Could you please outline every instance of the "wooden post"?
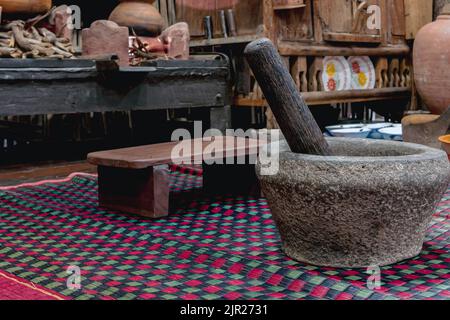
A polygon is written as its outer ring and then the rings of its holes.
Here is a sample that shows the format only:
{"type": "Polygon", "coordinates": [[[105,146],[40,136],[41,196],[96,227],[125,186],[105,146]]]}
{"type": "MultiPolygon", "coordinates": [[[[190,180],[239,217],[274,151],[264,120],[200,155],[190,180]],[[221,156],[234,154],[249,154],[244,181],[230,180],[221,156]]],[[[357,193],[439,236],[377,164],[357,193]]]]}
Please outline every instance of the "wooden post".
{"type": "Polygon", "coordinates": [[[320,155],[326,156],[332,154],[330,148],[314,118],[296,86],[295,83],[272,42],[268,38],[263,38],[250,43],[245,50],[245,55],[254,74],[263,92],[292,151],[296,153],[302,153],[320,155]]]}
{"type": "Polygon", "coordinates": [[[99,202],[100,206],[110,209],[131,213],[150,218],[158,218],[167,216],[169,212],[170,174],[167,166],[157,166],[139,170],[99,166],[98,168],[99,202]]]}

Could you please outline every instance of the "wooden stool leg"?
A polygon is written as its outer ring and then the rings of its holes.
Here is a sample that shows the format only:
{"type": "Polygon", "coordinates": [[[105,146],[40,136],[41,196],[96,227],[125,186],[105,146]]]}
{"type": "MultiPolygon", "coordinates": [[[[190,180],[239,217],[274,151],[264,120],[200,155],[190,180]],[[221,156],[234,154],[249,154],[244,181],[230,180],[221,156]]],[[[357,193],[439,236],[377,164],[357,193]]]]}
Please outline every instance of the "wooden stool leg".
{"type": "Polygon", "coordinates": [[[224,164],[211,164],[213,165],[203,164],[203,187],[205,192],[217,194],[219,193],[224,194],[246,194],[259,195],[260,191],[259,182],[256,175],[254,164],[235,164],[227,165],[224,159],[224,164]]]}
{"type": "Polygon", "coordinates": [[[100,206],[111,209],[131,213],[150,218],[158,218],[167,216],[169,211],[170,174],[167,166],[152,167],[139,170],[98,166],[99,202],[100,206]]]}

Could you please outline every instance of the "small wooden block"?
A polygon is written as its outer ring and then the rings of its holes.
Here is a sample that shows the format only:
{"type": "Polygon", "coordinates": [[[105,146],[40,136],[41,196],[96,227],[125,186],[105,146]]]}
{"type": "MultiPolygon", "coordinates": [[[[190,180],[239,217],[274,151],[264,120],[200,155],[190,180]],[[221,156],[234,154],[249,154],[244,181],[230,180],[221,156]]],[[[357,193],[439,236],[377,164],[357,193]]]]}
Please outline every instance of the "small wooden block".
{"type": "Polygon", "coordinates": [[[170,174],[169,170],[167,166],[160,166],[143,169],[130,169],[99,166],[98,168],[99,202],[100,206],[110,209],[132,213],[142,216],[152,218],[158,218],[167,216],[169,212],[170,174]]]}
{"type": "MultiPolygon", "coordinates": [[[[259,150],[265,143],[258,140],[226,136],[228,137],[214,137],[215,144],[209,139],[203,139],[189,140],[98,152],[88,154],[88,162],[98,166],[99,196],[99,203],[102,207],[135,214],[151,218],[166,217],[169,213],[170,173],[167,164],[175,163],[180,164],[191,164],[195,161],[212,163],[225,157],[240,157],[244,156],[256,159],[259,150]],[[184,150],[181,154],[174,152],[174,148],[179,151],[184,150]]],[[[249,165],[221,165],[205,166],[205,189],[209,189],[214,193],[220,190],[228,192],[252,190],[257,181],[255,171],[254,164],[249,165]]]]}

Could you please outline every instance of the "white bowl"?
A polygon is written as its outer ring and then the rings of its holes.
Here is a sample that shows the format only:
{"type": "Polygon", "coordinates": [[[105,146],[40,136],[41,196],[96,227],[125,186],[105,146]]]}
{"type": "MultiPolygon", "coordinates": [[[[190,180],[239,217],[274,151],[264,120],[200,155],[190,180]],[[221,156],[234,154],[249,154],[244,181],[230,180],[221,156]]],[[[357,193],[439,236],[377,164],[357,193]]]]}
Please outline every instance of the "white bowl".
{"type": "Polygon", "coordinates": [[[367,138],[371,132],[372,130],[363,127],[361,128],[356,128],[338,129],[330,130],[330,134],[335,137],[356,138],[367,138]]]}
{"type": "Polygon", "coordinates": [[[366,127],[372,130],[372,131],[369,136],[369,138],[374,139],[383,139],[383,137],[379,132],[379,130],[385,128],[394,126],[393,125],[392,123],[384,122],[382,123],[376,123],[368,124],[366,127]]]}
{"type": "Polygon", "coordinates": [[[364,124],[360,123],[358,124],[351,124],[335,125],[326,127],[326,131],[330,136],[334,136],[332,132],[332,131],[336,130],[347,129],[360,129],[364,128],[364,124]]]}
{"type": "Polygon", "coordinates": [[[402,127],[400,126],[396,126],[394,127],[384,128],[379,130],[378,132],[382,135],[385,140],[399,141],[403,141],[403,134],[402,127]]]}
{"type": "Polygon", "coordinates": [[[382,123],[375,123],[367,124],[366,127],[372,130],[377,130],[382,129],[388,127],[392,127],[393,125],[392,123],[384,122],[382,123]]]}
{"type": "Polygon", "coordinates": [[[335,125],[326,127],[326,128],[328,131],[333,130],[342,129],[346,129],[363,128],[365,125],[362,123],[358,123],[360,124],[351,124],[335,125]]]}

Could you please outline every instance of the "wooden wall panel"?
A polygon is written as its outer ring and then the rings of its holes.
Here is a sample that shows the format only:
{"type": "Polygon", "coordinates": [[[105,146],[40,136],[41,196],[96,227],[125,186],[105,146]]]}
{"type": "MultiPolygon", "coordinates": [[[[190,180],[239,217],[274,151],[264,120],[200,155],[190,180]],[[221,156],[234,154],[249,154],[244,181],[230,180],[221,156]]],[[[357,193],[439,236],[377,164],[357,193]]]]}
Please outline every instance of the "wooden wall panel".
{"type": "Polygon", "coordinates": [[[205,16],[212,15],[214,20],[215,11],[207,8],[215,8],[216,0],[196,0],[196,7],[191,7],[185,0],[176,0],[177,22],[186,22],[189,24],[191,36],[193,38],[203,38],[205,33],[204,32],[203,20],[205,16]]]}
{"type": "Polygon", "coordinates": [[[237,30],[238,35],[250,35],[263,32],[263,0],[241,0],[236,4],[234,5],[235,15],[237,30]]]}
{"type": "Polygon", "coordinates": [[[404,0],[405,10],[405,17],[406,39],[414,39],[418,31],[426,24],[432,22],[433,12],[433,0],[404,0]]]}
{"type": "Polygon", "coordinates": [[[219,10],[234,8],[237,31],[238,35],[252,35],[263,29],[263,2],[260,0],[241,0],[237,2],[234,0],[220,0],[220,7],[218,0],[197,0],[195,7],[189,6],[187,2],[191,3],[193,1],[176,0],[177,21],[183,21],[189,23],[192,38],[204,38],[204,30],[203,21],[204,17],[208,15],[212,17],[213,23],[213,29],[214,35],[218,38],[222,36],[222,32],[219,13],[219,10]]]}
{"type": "Polygon", "coordinates": [[[319,0],[318,3],[318,8],[319,12],[317,14],[321,17],[321,21],[322,25],[324,31],[333,32],[350,32],[352,28],[352,1],[344,0],[319,0]]]}
{"type": "Polygon", "coordinates": [[[381,29],[369,29],[367,24],[369,16],[365,10],[372,5],[376,5],[380,7],[382,15],[387,13],[384,4],[384,0],[366,0],[363,4],[355,0],[317,0],[315,16],[320,22],[320,26],[323,31],[324,39],[332,41],[351,42],[382,42],[382,34],[383,24],[381,24],[381,29]],[[362,4],[366,6],[361,7],[362,4]]]}
{"type": "MultiPolygon", "coordinates": [[[[367,0],[368,5],[376,5],[380,7],[381,9],[381,16],[386,15],[389,13],[387,11],[392,9],[388,7],[383,3],[386,0],[367,0]],[[387,10],[386,10],[386,6],[387,8],[387,10]]],[[[369,30],[367,27],[367,19],[365,19],[363,23],[364,28],[360,31],[363,33],[370,34],[374,35],[382,33],[384,30],[382,29],[386,27],[387,26],[382,23],[381,27],[381,31],[380,29],[369,30]]],[[[354,6],[353,10],[355,11],[357,6],[357,2],[353,2],[353,6],[354,6]]],[[[395,0],[392,2],[401,2],[401,0],[395,0]]],[[[383,19],[380,20],[383,21],[383,19]]]]}
{"type": "Polygon", "coordinates": [[[391,32],[392,30],[392,35],[397,36],[405,36],[406,30],[405,19],[404,14],[405,10],[404,3],[403,1],[393,0],[389,0],[388,7],[388,9],[390,13],[390,19],[392,27],[391,32]]]}
{"type": "Polygon", "coordinates": [[[307,1],[305,7],[296,9],[288,10],[284,10],[276,11],[275,16],[278,39],[288,41],[297,41],[312,40],[314,35],[313,34],[312,9],[312,5],[310,1],[307,1]]]}
{"type": "Polygon", "coordinates": [[[215,3],[215,8],[213,13],[212,14],[213,20],[214,36],[215,38],[219,38],[223,37],[223,32],[220,17],[219,11],[221,10],[225,10],[233,8],[233,3],[234,5],[235,0],[216,0],[215,3]]]}

